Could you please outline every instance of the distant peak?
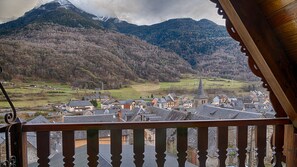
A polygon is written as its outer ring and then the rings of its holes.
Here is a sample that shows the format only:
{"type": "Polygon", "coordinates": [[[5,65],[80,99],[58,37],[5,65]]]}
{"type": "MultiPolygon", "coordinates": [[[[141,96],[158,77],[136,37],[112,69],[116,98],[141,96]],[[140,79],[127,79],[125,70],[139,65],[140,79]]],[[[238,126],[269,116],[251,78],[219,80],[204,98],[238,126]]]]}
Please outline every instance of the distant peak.
{"type": "Polygon", "coordinates": [[[172,19],[166,20],[170,22],[173,21],[173,22],[180,21],[196,21],[191,18],[174,18],[172,19]]]}
{"type": "Polygon", "coordinates": [[[98,16],[98,20],[105,22],[109,20],[111,18],[107,16],[98,16]]]}
{"type": "Polygon", "coordinates": [[[198,22],[206,24],[217,24],[212,21],[204,18],[204,19],[199,20],[198,22]]]}
{"type": "MultiPolygon", "coordinates": [[[[46,10],[50,9],[47,7],[46,6],[46,5],[51,4],[57,4],[59,8],[60,7],[68,8],[71,7],[75,7],[70,1],[66,0],[39,0],[36,6],[35,5],[35,9],[48,9],[46,10]]],[[[55,9],[51,7],[49,8],[51,9],[55,9]]]]}
{"type": "Polygon", "coordinates": [[[61,3],[59,4],[63,6],[66,5],[71,5],[73,4],[69,1],[67,0],[54,0],[54,2],[56,2],[61,3]]]}

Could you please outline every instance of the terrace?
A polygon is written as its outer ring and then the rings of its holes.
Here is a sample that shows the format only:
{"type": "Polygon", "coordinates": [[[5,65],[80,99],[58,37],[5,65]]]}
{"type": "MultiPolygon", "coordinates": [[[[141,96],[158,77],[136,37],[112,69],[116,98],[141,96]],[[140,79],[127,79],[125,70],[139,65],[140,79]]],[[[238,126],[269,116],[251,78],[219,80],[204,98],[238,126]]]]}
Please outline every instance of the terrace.
{"type": "MultiPolygon", "coordinates": [[[[272,4],[267,0],[253,0],[247,1],[225,0],[210,0],[217,4],[219,11],[226,19],[226,26],[231,36],[242,44],[242,51],[246,53],[249,58],[249,64],[252,70],[255,74],[263,79],[264,85],[270,92],[271,100],[277,113],[274,119],[223,120],[215,121],[197,121],[167,122],[99,123],[77,124],[44,124],[32,125],[16,122],[16,112],[8,96],[4,93],[12,108],[13,112],[6,116],[5,120],[7,124],[1,127],[1,132],[6,133],[6,161],[2,163],[5,166],[28,166],[27,159],[27,149],[26,145],[27,133],[32,132],[36,132],[37,136],[37,153],[39,166],[45,167],[49,165],[50,161],[49,157],[50,153],[50,132],[57,131],[62,132],[62,153],[64,157],[63,162],[64,166],[74,166],[75,145],[74,136],[74,131],[81,130],[87,131],[87,144],[88,166],[96,166],[100,165],[98,154],[99,154],[98,130],[111,130],[110,142],[111,162],[112,166],[119,166],[123,163],[122,154],[122,131],[126,129],[133,129],[133,144],[134,156],[129,159],[129,161],[134,161],[135,166],[143,166],[145,157],[145,153],[144,129],[155,129],[156,134],[155,143],[155,155],[156,166],[164,166],[166,155],[166,130],[174,127],[177,131],[177,155],[176,164],[181,167],[185,166],[187,156],[188,140],[188,128],[194,128],[198,129],[197,142],[199,166],[207,166],[208,130],[211,127],[217,127],[218,144],[219,166],[226,166],[228,142],[228,127],[236,127],[237,135],[237,166],[265,166],[264,161],[267,149],[271,149],[273,153],[273,166],[282,166],[284,163],[290,167],[296,166],[295,157],[296,159],[297,137],[293,127],[297,127],[297,118],[296,114],[297,104],[296,99],[297,89],[296,63],[293,61],[296,56],[296,39],[296,7],[297,1],[289,0],[278,0],[272,4]],[[255,144],[254,157],[247,157],[247,146],[250,127],[254,127],[255,144]],[[271,140],[271,147],[267,141],[267,126],[272,126],[274,130],[271,140]],[[254,159],[255,164],[246,163],[248,158],[254,159]],[[289,26],[294,25],[283,30],[281,26],[289,26]]],[[[2,91],[5,92],[2,86],[2,91]]]]}
{"type": "Polygon", "coordinates": [[[177,130],[177,143],[176,147],[177,151],[176,166],[186,166],[188,143],[188,128],[194,128],[198,130],[197,140],[198,156],[199,166],[208,166],[207,159],[209,128],[213,127],[217,127],[218,152],[219,166],[226,166],[228,144],[228,140],[232,140],[228,136],[228,128],[235,127],[237,132],[236,140],[237,142],[238,166],[265,166],[264,159],[266,155],[266,149],[270,145],[267,141],[267,131],[269,125],[273,126],[273,134],[271,140],[272,144],[270,149],[273,149],[273,161],[276,166],[282,166],[282,163],[287,163],[288,167],[290,163],[294,163],[293,158],[292,150],[287,148],[292,148],[293,140],[293,129],[291,125],[291,121],[287,118],[277,118],[273,119],[228,120],[210,121],[189,121],[167,122],[154,122],[106,123],[95,123],[73,124],[68,123],[54,124],[29,124],[15,123],[8,127],[2,127],[2,132],[10,128],[10,135],[11,151],[8,157],[9,163],[14,163],[18,166],[28,166],[27,159],[27,134],[30,132],[36,132],[37,150],[37,154],[39,166],[50,166],[50,132],[61,132],[62,136],[62,148],[63,162],[61,161],[59,165],[70,166],[75,166],[75,159],[76,153],[74,132],[82,130],[87,132],[87,166],[100,166],[103,162],[99,161],[99,144],[100,140],[98,135],[100,130],[110,130],[110,144],[111,162],[112,166],[120,166],[124,163],[122,157],[124,152],[122,144],[122,131],[130,128],[133,132],[133,157],[128,157],[129,161],[133,161],[136,166],[143,166],[144,162],[145,156],[155,156],[155,166],[164,166],[166,159],[166,145],[167,141],[166,132],[169,128],[173,128],[177,130]],[[145,129],[154,129],[156,134],[155,137],[155,154],[151,155],[145,154],[145,129]],[[248,150],[248,149],[249,127],[254,127],[253,135],[255,138],[254,143],[255,149],[248,150]],[[253,163],[247,161],[249,151],[253,151],[255,156],[253,163]],[[286,140],[286,144],[283,150],[284,142],[286,140]],[[282,159],[285,155],[286,160],[282,159]]]}

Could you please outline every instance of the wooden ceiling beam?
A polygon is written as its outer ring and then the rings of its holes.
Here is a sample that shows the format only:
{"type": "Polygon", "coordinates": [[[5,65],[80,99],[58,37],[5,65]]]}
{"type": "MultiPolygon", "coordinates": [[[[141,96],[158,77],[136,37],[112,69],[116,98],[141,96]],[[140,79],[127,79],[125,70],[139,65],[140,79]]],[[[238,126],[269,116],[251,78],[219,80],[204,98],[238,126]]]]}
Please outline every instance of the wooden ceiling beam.
{"type": "Polygon", "coordinates": [[[289,59],[283,49],[275,34],[271,28],[263,14],[257,5],[258,5],[255,0],[218,0],[221,6],[228,17],[239,36],[259,69],[278,100],[281,105],[293,123],[296,128],[297,126],[297,69],[291,64],[289,59]]]}

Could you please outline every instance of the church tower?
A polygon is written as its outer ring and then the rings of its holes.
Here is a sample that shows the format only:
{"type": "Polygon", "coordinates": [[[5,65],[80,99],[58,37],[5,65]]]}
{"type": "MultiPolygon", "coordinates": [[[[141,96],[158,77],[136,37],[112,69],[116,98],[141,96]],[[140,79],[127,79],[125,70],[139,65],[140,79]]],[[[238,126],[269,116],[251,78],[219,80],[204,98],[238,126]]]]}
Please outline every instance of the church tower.
{"type": "Polygon", "coordinates": [[[195,96],[193,102],[193,107],[196,108],[203,104],[204,104],[208,103],[208,97],[205,93],[203,87],[202,80],[200,77],[200,80],[197,94],[195,96]]]}

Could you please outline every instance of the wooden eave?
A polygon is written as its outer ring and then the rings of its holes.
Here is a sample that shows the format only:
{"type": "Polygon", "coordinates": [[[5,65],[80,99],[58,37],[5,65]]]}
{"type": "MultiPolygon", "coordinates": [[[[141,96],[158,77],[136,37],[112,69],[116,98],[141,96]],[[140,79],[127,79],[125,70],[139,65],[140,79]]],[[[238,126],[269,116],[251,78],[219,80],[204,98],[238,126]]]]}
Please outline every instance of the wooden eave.
{"type": "Polygon", "coordinates": [[[297,19],[296,15],[297,1],[293,0],[211,0],[211,1],[217,4],[219,14],[223,15],[226,20],[226,27],[229,33],[235,40],[239,41],[243,51],[249,58],[249,65],[254,74],[262,78],[263,86],[267,88],[270,93],[270,97],[273,105],[277,112],[277,117],[284,116],[288,116],[296,128],[297,126],[297,68],[296,64],[297,56],[294,51],[297,49],[297,34],[293,34],[297,31],[297,19]],[[291,34],[287,35],[289,31],[291,34]]]}

